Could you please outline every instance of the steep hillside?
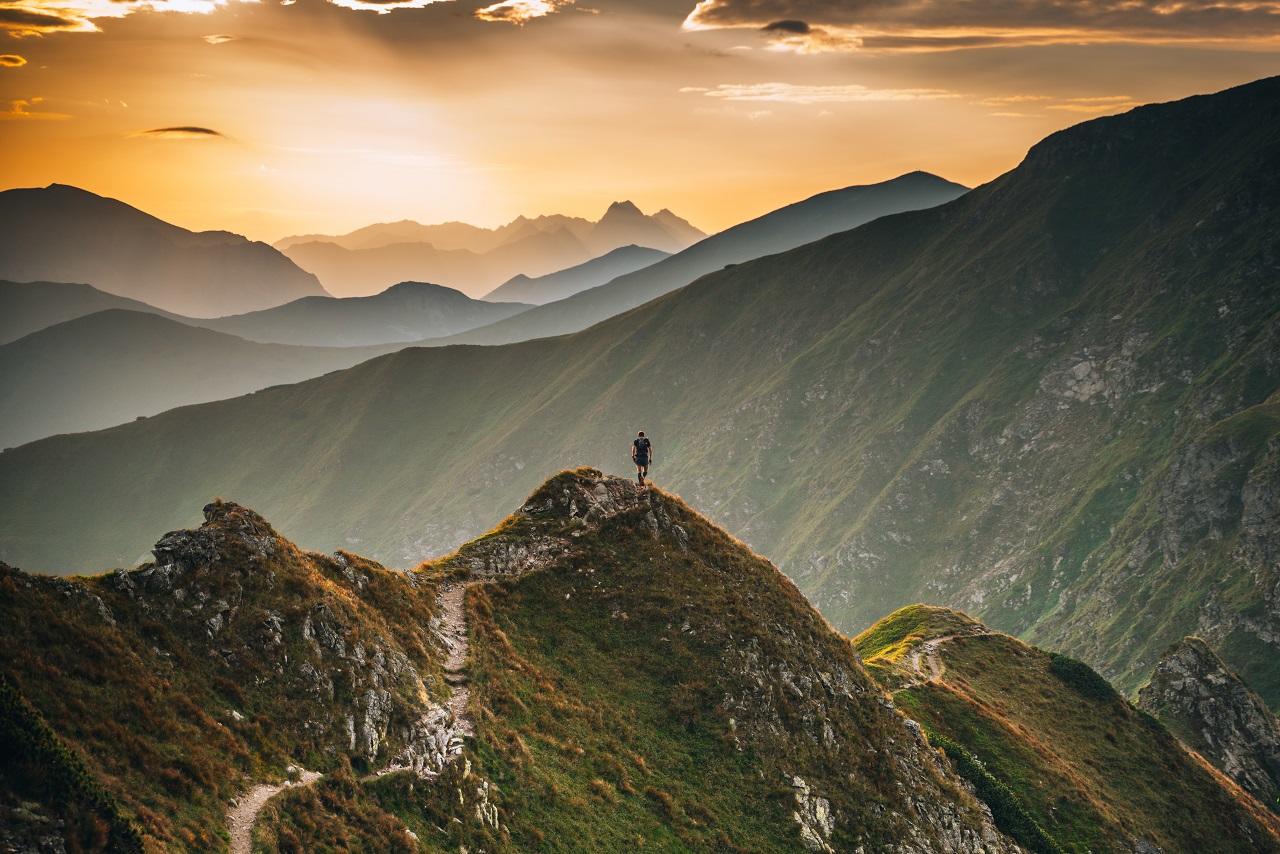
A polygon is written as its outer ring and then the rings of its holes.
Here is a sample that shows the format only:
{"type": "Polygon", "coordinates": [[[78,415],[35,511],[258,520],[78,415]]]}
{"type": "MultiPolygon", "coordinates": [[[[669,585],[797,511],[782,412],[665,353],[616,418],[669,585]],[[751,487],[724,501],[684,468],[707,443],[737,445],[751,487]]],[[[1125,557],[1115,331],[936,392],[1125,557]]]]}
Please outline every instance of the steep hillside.
{"type": "Polygon", "coordinates": [[[530,307],[514,300],[498,303],[474,300],[453,289],[419,282],[401,282],[371,297],[307,297],[272,309],[198,322],[201,326],[257,342],[326,347],[349,347],[413,341],[472,328],[514,315],[530,307]]]}
{"type": "Polygon", "coordinates": [[[863,224],[882,216],[940,205],[966,192],[964,187],[924,172],[914,172],[879,184],[849,187],[812,197],[725,230],[655,264],[513,318],[429,344],[502,344],[575,332],[693,282],[698,277],[725,267],[790,249],[863,224]]]}
{"type": "Polygon", "coordinates": [[[1280,851],[1280,822],[1257,802],[1188,751],[1158,723],[1123,700],[1107,682],[1082,663],[1031,647],[951,610],[917,605],[904,608],[881,620],[853,640],[871,673],[892,691],[897,705],[925,727],[932,742],[942,747],[983,796],[991,798],[997,820],[1022,829],[1018,839],[1031,850],[1045,852],[1127,851],[1280,851]]]}
{"type": "Polygon", "coordinates": [[[179,315],[171,315],[144,303],[101,291],[87,284],[52,282],[20,282],[0,281],[0,344],[6,344],[37,331],[68,320],[105,310],[112,309],[154,313],[179,319],[179,315]]]}
{"type": "Polygon", "coordinates": [[[88,282],[96,288],[172,312],[203,317],[255,310],[275,306],[303,296],[325,294],[318,281],[270,246],[227,232],[190,232],[117,201],[68,186],[54,184],[42,189],[17,189],[0,192],[0,278],[23,281],[88,282]]]}
{"type": "Polygon", "coordinates": [[[1162,656],[1149,683],[1140,691],[1139,704],[1246,790],[1274,810],[1280,811],[1280,720],[1252,690],[1199,638],[1189,637],[1173,646],[1162,656]]]}
{"type": "Polygon", "coordinates": [[[272,515],[311,547],[363,547],[380,559],[399,562],[446,550],[497,522],[494,506],[510,506],[537,484],[538,470],[586,461],[625,472],[629,437],[644,428],[656,441],[655,481],[680,491],[786,571],[837,627],[857,631],[906,602],[928,600],[966,609],[994,627],[1086,660],[1126,692],[1143,685],[1167,645],[1198,633],[1270,704],[1280,703],[1280,609],[1276,602],[1280,525],[1280,111],[1280,80],[1271,79],[1219,93],[1095,120],[1048,137],[1014,171],[941,207],[887,217],[795,250],[733,267],[575,335],[505,346],[409,349],[324,378],[164,415],[101,433],[45,440],[0,455],[0,558],[39,570],[130,561],[145,547],[151,530],[191,523],[185,510],[217,494],[233,494],[272,515]]]}
{"type": "Polygon", "coordinates": [[[539,277],[531,277],[519,274],[484,296],[487,301],[512,301],[539,305],[571,296],[576,293],[604,284],[617,277],[646,267],[669,256],[666,252],[635,245],[626,245],[577,266],[539,277]]]}
{"type": "Polygon", "coordinates": [[[461,224],[410,227],[416,223],[399,223],[384,227],[375,226],[337,238],[287,238],[276,245],[303,268],[315,273],[330,291],[343,297],[373,294],[395,282],[409,280],[438,282],[479,297],[517,275],[540,277],[578,265],[623,246],[637,245],[669,252],[679,251],[705,235],[667,210],[648,217],[628,201],[612,204],[599,222],[556,215],[532,218],[520,217],[502,227],[488,231],[465,232],[453,227],[461,224]],[[391,242],[375,235],[400,238],[391,242]]]}
{"type": "Polygon", "coordinates": [[[395,346],[352,348],[297,347],[259,344],[217,332],[192,327],[154,314],[111,309],[61,323],[0,347],[0,408],[6,415],[0,422],[0,447],[11,447],[46,436],[100,429],[186,405],[232,397],[277,384],[294,382],[344,368],[386,352],[395,346]]]}
{"type": "MultiPolygon", "coordinates": [[[[103,809],[126,829],[170,850],[220,850],[235,838],[282,850],[531,851],[552,845],[562,851],[777,851],[1016,852],[941,756],[890,704],[851,651],[779,572],[670,496],[581,469],[550,480],[496,530],[442,560],[399,573],[344,552],[329,556],[299,551],[252,511],[227,502],[208,504],[200,529],[168,533],[155,545],[155,562],[134,571],[71,579],[38,577],[0,566],[0,667],[28,729],[41,728],[102,792],[103,809]],[[293,763],[301,784],[257,796],[252,784],[283,779],[293,763]],[[449,670],[450,643],[465,643],[464,670],[449,670]],[[448,641],[451,619],[463,622],[456,641],[448,641]]],[[[4,745],[0,824],[19,828],[10,742],[4,745]]],[[[52,820],[64,802],[44,797],[19,808],[52,820]]]]}
{"type": "MultiPolygon", "coordinates": [[[[231,503],[208,504],[201,529],[168,533],[155,546],[155,562],[137,571],[66,580],[32,576],[0,564],[0,655],[6,687],[19,695],[4,705],[0,828],[16,833],[33,824],[48,835],[54,819],[76,820],[75,808],[9,763],[31,751],[14,734],[15,708],[28,733],[44,727],[58,762],[88,775],[88,787],[101,788],[98,810],[118,817],[163,850],[225,851],[227,806],[257,782],[283,779],[293,763],[321,771],[356,772],[399,764],[439,769],[444,762],[427,721],[442,714],[449,691],[443,679],[441,646],[428,627],[437,608],[435,579],[392,571],[344,552],[331,556],[301,552],[252,512],[231,503]]],[[[102,850],[90,834],[76,850],[102,850]]]]}

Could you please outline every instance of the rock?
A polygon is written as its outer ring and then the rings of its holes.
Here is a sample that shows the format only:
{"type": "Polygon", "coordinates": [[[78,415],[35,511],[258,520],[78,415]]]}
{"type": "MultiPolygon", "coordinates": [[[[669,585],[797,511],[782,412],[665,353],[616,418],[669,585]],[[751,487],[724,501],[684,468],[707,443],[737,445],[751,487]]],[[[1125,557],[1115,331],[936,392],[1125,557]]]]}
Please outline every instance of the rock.
{"type": "Polygon", "coordinates": [[[1204,641],[1196,637],[1188,637],[1168,649],[1157,665],[1150,683],[1139,693],[1139,704],[1243,788],[1274,809],[1280,801],[1280,720],[1254,692],[1232,671],[1204,641]]]}

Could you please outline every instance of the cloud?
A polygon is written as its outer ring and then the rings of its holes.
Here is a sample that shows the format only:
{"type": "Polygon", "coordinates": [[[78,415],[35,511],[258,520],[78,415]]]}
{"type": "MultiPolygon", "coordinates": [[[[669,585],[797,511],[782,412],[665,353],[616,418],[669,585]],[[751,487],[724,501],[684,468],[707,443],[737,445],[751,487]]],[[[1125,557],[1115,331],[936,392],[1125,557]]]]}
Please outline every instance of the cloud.
{"type": "Polygon", "coordinates": [[[1134,101],[1129,95],[1119,95],[1115,96],[1102,96],[1071,98],[1058,103],[1047,105],[1046,109],[1090,114],[1129,109],[1138,106],[1140,102],[1134,101]]]}
{"type": "Polygon", "coordinates": [[[173,126],[146,130],[137,133],[136,136],[151,138],[173,140],[193,140],[224,139],[224,135],[213,129],[197,126],[173,126]]]}
{"type": "MultiPolygon", "coordinates": [[[[451,0],[328,0],[331,4],[349,9],[361,11],[370,11],[380,14],[388,14],[396,10],[409,9],[421,9],[439,2],[451,2],[451,0]]],[[[284,5],[291,5],[297,0],[291,0],[284,5]]]]}
{"type": "Polygon", "coordinates": [[[5,3],[0,3],[0,30],[6,31],[11,37],[18,38],[34,37],[55,32],[94,32],[98,28],[87,18],[65,10],[5,3]]]}
{"type": "Polygon", "coordinates": [[[778,32],[805,35],[811,33],[811,27],[807,22],[799,20],[779,20],[769,23],[760,29],[764,32],[778,32]]]}
{"type": "Polygon", "coordinates": [[[62,120],[71,118],[69,114],[43,111],[38,106],[44,102],[44,97],[35,96],[27,99],[15,99],[7,101],[7,108],[0,113],[0,120],[62,120]]]}
{"type": "Polygon", "coordinates": [[[236,36],[218,33],[219,34],[209,34],[202,37],[204,41],[211,45],[220,45],[237,40],[236,36]]]}
{"type": "MultiPolygon", "coordinates": [[[[233,2],[256,3],[260,0],[0,0],[0,29],[17,38],[44,35],[59,32],[99,32],[96,20],[106,18],[122,18],[134,13],[144,11],[187,14],[208,14],[233,2]]],[[[327,0],[335,5],[350,9],[386,14],[398,9],[417,9],[439,2],[452,2],[452,0],[327,0]]],[[[221,44],[234,38],[219,33],[203,37],[211,44],[221,44]]],[[[290,5],[294,0],[281,0],[282,5],[290,5]]]]}
{"type": "Polygon", "coordinates": [[[483,21],[511,23],[522,26],[529,20],[550,15],[562,8],[573,4],[574,0],[500,0],[502,1],[475,11],[475,17],[483,21]]]}
{"type": "Polygon", "coordinates": [[[20,67],[27,64],[27,60],[22,56],[15,54],[0,54],[0,67],[15,68],[20,67]]]}
{"type": "Polygon", "coordinates": [[[939,89],[872,89],[857,84],[835,85],[800,85],[776,82],[752,84],[721,84],[709,90],[696,87],[685,87],[681,92],[701,92],[704,96],[732,101],[808,104],[854,102],[880,102],[926,100],[955,97],[952,93],[939,89]]]}
{"type": "Polygon", "coordinates": [[[1280,42],[1280,0],[1020,0],[699,0],[682,25],[687,30],[751,28],[762,31],[778,49],[814,52],[837,50],[930,51],[1035,44],[1095,42],[1280,42]]]}

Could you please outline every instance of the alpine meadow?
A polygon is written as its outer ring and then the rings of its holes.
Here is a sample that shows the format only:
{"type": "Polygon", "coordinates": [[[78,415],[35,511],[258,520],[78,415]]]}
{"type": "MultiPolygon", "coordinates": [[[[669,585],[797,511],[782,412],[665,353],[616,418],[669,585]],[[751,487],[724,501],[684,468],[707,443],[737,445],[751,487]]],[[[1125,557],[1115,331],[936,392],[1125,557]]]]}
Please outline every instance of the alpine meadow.
{"type": "Polygon", "coordinates": [[[0,1],[0,60],[0,466],[0,851],[27,854],[98,852],[811,852],[815,854],[1185,854],[1280,851],[1280,80],[1280,9],[1244,0],[1178,3],[863,4],[791,0],[502,0],[319,0],[197,2],[0,1]]]}

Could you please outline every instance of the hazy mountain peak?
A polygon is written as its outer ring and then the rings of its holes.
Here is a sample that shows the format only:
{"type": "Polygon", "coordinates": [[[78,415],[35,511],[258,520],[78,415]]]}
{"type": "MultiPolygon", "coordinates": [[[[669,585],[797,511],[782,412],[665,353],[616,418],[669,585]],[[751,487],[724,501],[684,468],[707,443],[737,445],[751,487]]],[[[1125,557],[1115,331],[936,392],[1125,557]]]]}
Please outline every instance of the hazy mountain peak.
{"type": "Polygon", "coordinates": [[[600,221],[602,222],[612,216],[625,216],[644,217],[643,212],[631,200],[614,201],[608,208],[600,221]]]}

